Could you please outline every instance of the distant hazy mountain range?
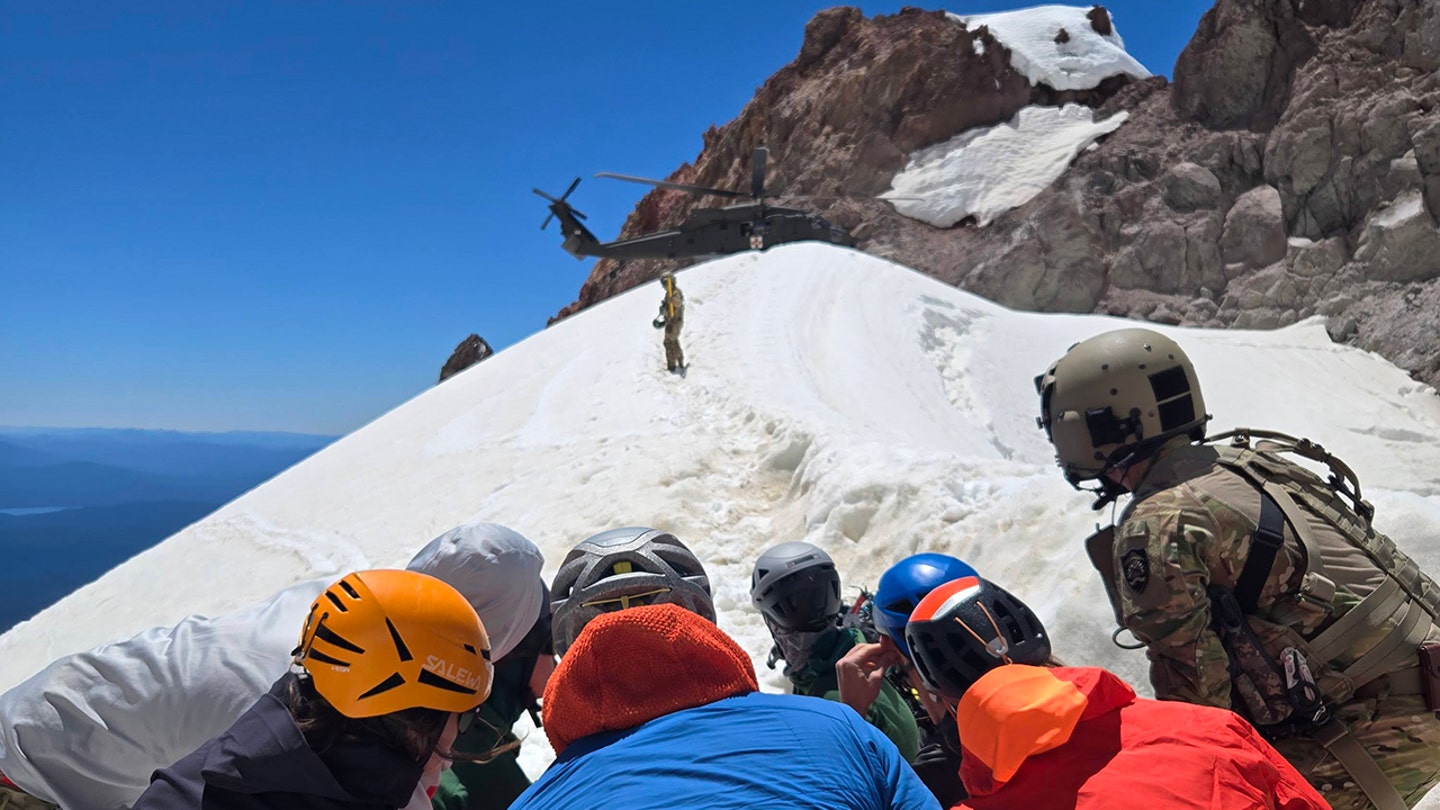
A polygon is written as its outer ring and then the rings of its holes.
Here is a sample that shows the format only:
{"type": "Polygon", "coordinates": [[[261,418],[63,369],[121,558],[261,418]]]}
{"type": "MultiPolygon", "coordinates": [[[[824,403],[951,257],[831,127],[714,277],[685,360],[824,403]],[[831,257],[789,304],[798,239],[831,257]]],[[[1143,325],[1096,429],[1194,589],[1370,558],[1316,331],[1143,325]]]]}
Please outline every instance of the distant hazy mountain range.
{"type": "Polygon", "coordinates": [[[196,520],[332,442],[334,437],[299,434],[249,432],[199,433],[141,430],[30,428],[0,428],[0,633],[120,563],[196,520]]]}

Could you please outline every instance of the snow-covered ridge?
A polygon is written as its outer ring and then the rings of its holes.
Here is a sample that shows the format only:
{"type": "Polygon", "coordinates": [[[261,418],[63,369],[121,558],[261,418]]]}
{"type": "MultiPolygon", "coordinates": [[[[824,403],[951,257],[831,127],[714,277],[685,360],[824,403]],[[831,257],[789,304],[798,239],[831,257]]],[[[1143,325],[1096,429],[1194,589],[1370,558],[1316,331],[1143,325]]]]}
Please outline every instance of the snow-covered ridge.
{"type": "Polygon", "coordinates": [[[1123,41],[1113,25],[1109,34],[1100,35],[1088,17],[1090,8],[1058,5],[1047,5],[1007,12],[964,16],[951,13],[951,17],[973,31],[984,25],[997,40],[1010,50],[1010,64],[1034,84],[1045,84],[1057,90],[1080,90],[1094,88],[1107,78],[1117,75],[1146,78],[1152,74],[1125,51],[1123,41]]]}
{"type": "MultiPolygon", "coordinates": [[[[197,612],[220,612],[250,604],[293,582],[364,566],[402,564],[424,541],[467,519],[486,519],[512,525],[537,541],[552,562],[583,536],[614,525],[651,524],[673,529],[713,567],[723,624],[763,655],[763,627],[747,601],[749,564],[767,544],[803,538],[831,549],[851,583],[872,582],[894,557],[919,547],[959,553],[1029,597],[1104,626],[1108,610],[1074,543],[1093,522],[1086,500],[1062,483],[1042,434],[1035,428],[1032,377],[1076,340],[1129,322],[1097,316],[1018,313],[869,255],[811,243],[707,262],[680,275],[689,308],[683,340],[692,369],[684,381],[664,373],[658,334],[648,325],[660,292],[653,284],[616,297],[546,330],[413,399],[0,637],[0,689],[56,657],[197,612]]],[[[1170,330],[1195,357],[1217,425],[1258,424],[1313,436],[1350,461],[1379,500],[1388,489],[1429,515],[1440,489],[1440,448],[1425,439],[1440,433],[1440,400],[1374,355],[1331,344],[1318,322],[1272,332],[1170,330]]]]}
{"type": "MultiPolygon", "coordinates": [[[[849,595],[904,555],[925,549],[959,555],[1037,607],[1065,661],[1108,666],[1136,684],[1145,684],[1145,656],[1110,645],[1111,611],[1080,545],[1099,517],[1063,482],[1035,418],[1033,377],[1077,340],[1134,322],[1096,316],[1014,312],[874,256],[826,245],[798,244],[722,259],[685,270],[687,379],[665,373],[659,334],[649,325],[661,292],[651,284],[596,305],[423,393],[0,637],[0,689],[8,688],[59,656],[198,613],[234,611],[299,581],[363,567],[402,565],[426,540],[468,519],[511,525],[535,541],[547,556],[547,576],[570,547],[593,532],[622,525],[652,525],[675,531],[706,562],[721,623],[752,655],[766,689],[780,690],[781,675],[763,667],[770,640],[748,597],[750,567],[764,548],[791,539],[817,543],[835,557],[849,595]]],[[[1158,329],[1176,337],[1195,361],[1217,429],[1241,424],[1275,428],[1318,439],[1358,471],[1381,527],[1431,572],[1440,569],[1440,397],[1376,356],[1330,342],[1320,322],[1312,321],[1271,332],[1158,329]]],[[[523,758],[532,773],[545,764],[544,734],[531,734],[523,758]]]]}
{"type": "Polygon", "coordinates": [[[1096,123],[1093,109],[1076,103],[1059,107],[1032,106],[1022,109],[1013,120],[993,127],[973,129],[911,154],[905,168],[893,177],[891,189],[879,196],[890,199],[898,212],[941,228],[949,228],[970,215],[983,227],[998,215],[1028,202],[1057,179],[1081,152],[1103,136],[1116,130],[1129,116],[1124,111],[1096,123]]]}

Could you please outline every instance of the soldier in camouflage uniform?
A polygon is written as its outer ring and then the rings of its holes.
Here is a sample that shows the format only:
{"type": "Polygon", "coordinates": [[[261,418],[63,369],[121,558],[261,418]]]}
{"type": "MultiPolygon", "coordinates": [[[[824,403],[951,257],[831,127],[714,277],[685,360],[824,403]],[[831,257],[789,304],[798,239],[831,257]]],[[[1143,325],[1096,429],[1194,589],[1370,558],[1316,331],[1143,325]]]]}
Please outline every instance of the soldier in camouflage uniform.
{"type": "Polygon", "coordinates": [[[1436,584],[1369,524],[1368,505],[1359,499],[1356,481],[1353,510],[1330,483],[1262,446],[1203,444],[1207,416],[1193,367],[1178,344],[1151,330],[1125,328],[1079,343],[1035,381],[1043,402],[1040,421],[1072,486],[1096,480],[1103,505],[1128,492],[1133,497],[1116,524],[1088,541],[1092,561],[1103,578],[1119,623],[1146,645],[1156,697],[1233,709],[1252,721],[1336,809],[1413,807],[1440,778],[1440,722],[1425,700],[1418,648],[1438,642],[1436,584]],[[1285,679],[1283,659],[1303,664],[1331,716],[1286,714],[1299,703],[1273,700],[1306,678],[1285,679]],[[1254,604],[1242,612],[1253,643],[1227,649],[1219,632],[1226,595],[1251,592],[1254,604]],[[1267,570],[1263,554],[1247,587],[1240,584],[1258,535],[1264,499],[1269,499],[1277,549],[1267,570]]]}
{"type": "Polygon", "coordinates": [[[651,323],[656,327],[665,329],[663,343],[666,356],[667,370],[673,373],[682,373],[685,368],[683,353],[680,346],[679,337],[683,325],[684,311],[684,299],[683,294],[675,283],[674,272],[666,272],[660,277],[665,289],[665,295],[660,305],[658,317],[651,323]]]}

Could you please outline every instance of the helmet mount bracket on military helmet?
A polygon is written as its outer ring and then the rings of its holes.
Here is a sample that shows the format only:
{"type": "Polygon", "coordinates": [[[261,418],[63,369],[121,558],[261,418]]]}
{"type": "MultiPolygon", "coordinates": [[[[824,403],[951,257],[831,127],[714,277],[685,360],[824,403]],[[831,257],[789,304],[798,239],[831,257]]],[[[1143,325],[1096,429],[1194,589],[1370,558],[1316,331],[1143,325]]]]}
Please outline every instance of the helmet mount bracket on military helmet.
{"type": "Polygon", "coordinates": [[[1163,444],[1180,435],[1201,441],[1208,418],[1193,363],[1175,341],[1153,330],[1134,328],[1109,331],[1076,344],[1034,381],[1042,406],[1037,422],[1053,446],[1067,481],[1078,490],[1084,481],[1099,480],[1097,510],[1125,492],[1109,475],[1114,470],[1125,469],[1152,456],[1163,444]]]}

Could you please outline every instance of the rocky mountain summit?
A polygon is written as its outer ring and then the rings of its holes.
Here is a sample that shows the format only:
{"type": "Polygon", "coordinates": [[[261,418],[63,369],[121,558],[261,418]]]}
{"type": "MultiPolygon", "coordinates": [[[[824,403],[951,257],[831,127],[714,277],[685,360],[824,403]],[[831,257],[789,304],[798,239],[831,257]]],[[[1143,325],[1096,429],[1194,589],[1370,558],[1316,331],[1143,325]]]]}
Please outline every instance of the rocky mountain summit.
{"type": "MultiPolygon", "coordinates": [[[[1440,385],[1440,4],[1437,0],[1222,0],[1205,15],[1174,68],[1174,82],[1117,71],[1079,83],[1036,72],[1034,60],[992,22],[912,9],[868,19],[853,7],[824,10],[808,24],[799,56],[769,79],[735,120],[705,133],[701,154],[667,179],[715,187],[744,187],[751,150],[762,143],[771,149],[771,187],[798,205],[805,194],[847,197],[807,203],[856,235],[860,247],[1018,309],[1105,313],[1174,324],[1268,328],[1323,314],[1333,337],[1380,353],[1429,384],[1440,385]],[[936,227],[877,199],[939,144],[964,142],[1030,108],[1082,104],[1115,130],[1079,149],[1078,156],[1038,193],[993,217],[965,216],[950,227],[936,227]]],[[[565,315],[653,278],[673,262],[600,261],[565,315]]],[[[657,190],[644,197],[621,229],[623,238],[676,224],[696,207],[717,201],[657,190]]],[[[1096,5],[1081,19],[1043,32],[1063,55],[1080,36],[1114,38],[1109,13],[1096,5]]]]}

